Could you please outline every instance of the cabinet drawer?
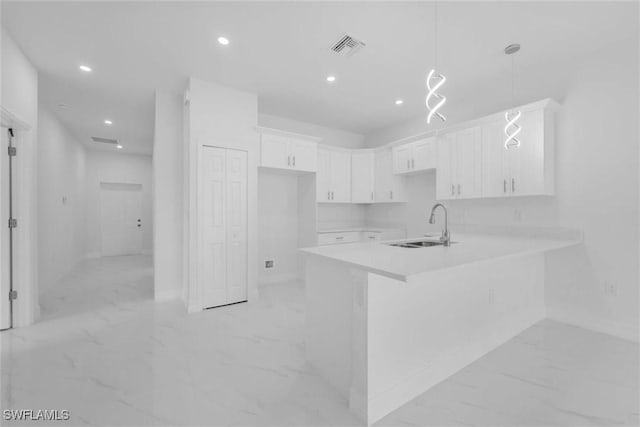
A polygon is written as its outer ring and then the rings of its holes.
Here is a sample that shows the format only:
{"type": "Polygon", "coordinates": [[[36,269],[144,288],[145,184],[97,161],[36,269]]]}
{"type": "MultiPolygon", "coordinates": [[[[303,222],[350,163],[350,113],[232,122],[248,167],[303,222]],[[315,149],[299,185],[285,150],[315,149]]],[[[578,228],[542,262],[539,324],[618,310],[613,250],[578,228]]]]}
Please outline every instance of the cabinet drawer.
{"type": "Polygon", "coordinates": [[[359,232],[338,232],[334,233],[318,233],[318,245],[324,245],[346,243],[350,243],[359,241],[359,232]]]}
{"type": "Polygon", "coordinates": [[[378,241],[382,240],[382,232],[366,231],[362,233],[362,240],[363,242],[372,241],[378,241]]]}

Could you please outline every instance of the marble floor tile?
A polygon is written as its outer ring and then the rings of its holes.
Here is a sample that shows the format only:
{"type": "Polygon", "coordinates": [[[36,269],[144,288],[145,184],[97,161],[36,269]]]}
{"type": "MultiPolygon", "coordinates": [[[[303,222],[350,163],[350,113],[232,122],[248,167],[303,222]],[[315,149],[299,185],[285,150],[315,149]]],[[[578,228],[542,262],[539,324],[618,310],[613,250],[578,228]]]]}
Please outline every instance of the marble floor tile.
{"type": "MultiPolygon", "coordinates": [[[[306,362],[304,344],[304,288],[300,282],[290,282],[262,287],[259,301],[214,309],[188,316],[178,301],[154,303],[151,257],[137,256],[88,260],[41,296],[42,318],[37,325],[0,333],[0,406],[4,409],[69,409],[71,421],[53,425],[130,425],[303,426],[362,426],[348,409],[348,402],[327,385],[306,362]]],[[[552,321],[543,321],[379,421],[378,426],[516,426],[639,425],[638,345],[552,321]]]]}

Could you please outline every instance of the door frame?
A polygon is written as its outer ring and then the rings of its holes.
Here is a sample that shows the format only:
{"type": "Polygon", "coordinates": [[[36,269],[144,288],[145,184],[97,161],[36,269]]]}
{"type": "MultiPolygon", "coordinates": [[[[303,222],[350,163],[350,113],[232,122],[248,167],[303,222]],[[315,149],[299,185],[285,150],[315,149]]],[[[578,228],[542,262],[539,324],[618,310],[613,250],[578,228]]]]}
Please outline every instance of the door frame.
{"type": "MultiPolygon", "coordinates": [[[[13,327],[23,327],[34,323],[39,314],[37,263],[37,250],[38,246],[37,227],[37,169],[36,150],[37,140],[32,125],[22,119],[3,106],[0,106],[0,122],[1,132],[11,127],[14,132],[14,145],[17,149],[17,154],[13,161],[13,215],[18,221],[17,231],[13,238],[13,289],[18,291],[18,296],[13,305],[13,327]]],[[[0,155],[7,155],[4,146],[0,155]]]]}

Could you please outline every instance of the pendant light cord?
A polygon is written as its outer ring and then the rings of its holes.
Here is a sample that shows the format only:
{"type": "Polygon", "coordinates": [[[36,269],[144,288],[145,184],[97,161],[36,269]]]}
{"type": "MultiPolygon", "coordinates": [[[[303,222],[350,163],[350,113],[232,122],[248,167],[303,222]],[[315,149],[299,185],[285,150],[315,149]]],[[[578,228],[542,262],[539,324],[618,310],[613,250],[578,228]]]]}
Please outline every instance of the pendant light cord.
{"type": "Polygon", "coordinates": [[[438,1],[436,0],[434,2],[434,42],[435,60],[435,64],[434,68],[438,71],[439,71],[438,66],[438,1]]]}

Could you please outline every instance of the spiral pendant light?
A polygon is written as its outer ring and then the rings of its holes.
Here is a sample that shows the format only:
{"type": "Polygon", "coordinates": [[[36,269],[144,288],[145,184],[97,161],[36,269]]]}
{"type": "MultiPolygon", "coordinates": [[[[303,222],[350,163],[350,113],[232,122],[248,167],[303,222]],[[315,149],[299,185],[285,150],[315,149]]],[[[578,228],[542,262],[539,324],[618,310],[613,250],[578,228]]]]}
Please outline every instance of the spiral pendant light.
{"type": "Polygon", "coordinates": [[[446,102],[446,97],[437,91],[446,83],[446,77],[442,74],[437,72],[438,40],[437,38],[438,34],[437,23],[438,25],[438,13],[437,0],[434,4],[435,11],[434,16],[434,38],[435,66],[428,74],[426,81],[426,86],[428,91],[425,102],[428,112],[427,119],[427,123],[430,124],[433,117],[437,117],[443,122],[447,119],[440,111],[446,102]]]}
{"type": "MultiPolygon", "coordinates": [[[[521,116],[521,111],[517,110],[505,111],[505,119],[506,123],[504,129],[505,137],[505,141],[504,143],[505,149],[516,148],[520,147],[521,143],[517,136],[521,131],[522,129],[518,122],[521,116]]],[[[506,55],[511,55],[511,69],[511,92],[512,104],[515,103],[514,86],[515,77],[514,54],[520,50],[520,44],[511,44],[504,49],[506,55]]]]}

